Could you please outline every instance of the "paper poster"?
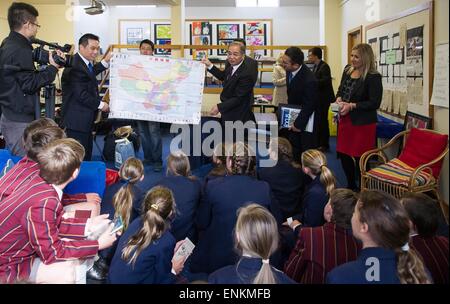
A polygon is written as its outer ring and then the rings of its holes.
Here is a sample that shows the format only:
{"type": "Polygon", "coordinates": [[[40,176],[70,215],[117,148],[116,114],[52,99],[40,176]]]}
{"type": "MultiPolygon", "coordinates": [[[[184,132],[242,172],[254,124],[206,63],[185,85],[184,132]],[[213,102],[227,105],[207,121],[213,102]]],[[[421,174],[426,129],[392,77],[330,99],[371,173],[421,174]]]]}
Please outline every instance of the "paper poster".
{"type": "Polygon", "coordinates": [[[400,49],[396,51],[396,63],[401,63],[403,60],[403,49],[400,49]]]}
{"type": "Polygon", "coordinates": [[[400,77],[400,65],[394,65],[394,77],[400,77]]]}
{"type": "Polygon", "coordinates": [[[398,49],[400,46],[400,36],[396,35],[398,36],[394,36],[393,39],[393,49],[398,49]]]}
{"type": "Polygon", "coordinates": [[[396,59],[396,55],[397,51],[395,50],[390,50],[386,52],[386,64],[395,64],[397,62],[396,59]]]}
{"type": "Polygon", "coordinates": [[[404,48],[406,46],[407,38],[406,40],[407,25],[408,24],[404,23],[400,25],[399,34],[399,46],[400,48],[404,48]]]}
{"type": "Polygon", "coordinates": [[[449,108],[449,43],[441,44],[436,46],[435,57],[435,62],[440,64],[435,64],[434,69],[434,74],[433,89],[431,101],[431,104],[443,107],[449,108]]]}
{"type": "Polygon", "coordinates": [[[218,24],[217,26],[218,38],[219,40],[226,39],[233,39],[238,38],[239,34],[239,24],[218,24]]]}
{"type": "Polygon", "coordinates": [[[385,64],[386,62],[386,54],[384,51],[382,54],[381,52],[380,60],[380,64],[385,64]]]}
{"type": "Polygon", "coordinates": [[[392,105],[392,112],[395,114],[399,114],[400,112],[400,95],[401,93],[397,91],[395,91],[393,92],[392,105]]]}
{"type": "Polygon", "coordinates": [[[388,39],[383,39],[382,44],[382,51],[384,51],[388,50],[388,39]]]}
{"type": "Polygon", "coordinates": [[[416,78],[414,84],[416,92],[415,93],[416,101],[415,103],[419,105],[423,105],[423,85],[422,78],[416,78]]]}
{"type": "Polygon", "coordinates": [[[400,98],[400,106],[399,111],[402,116],[406,115],[406,113],[408,109],[407,94],[405,93],[401,93],[400,98]]]}

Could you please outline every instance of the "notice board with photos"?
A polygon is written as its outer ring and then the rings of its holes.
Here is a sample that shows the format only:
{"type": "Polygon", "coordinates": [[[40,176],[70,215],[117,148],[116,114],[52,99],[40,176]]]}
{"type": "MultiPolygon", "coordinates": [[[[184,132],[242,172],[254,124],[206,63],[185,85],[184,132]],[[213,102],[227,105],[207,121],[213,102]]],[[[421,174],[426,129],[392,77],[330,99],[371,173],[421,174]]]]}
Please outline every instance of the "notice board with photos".
{"type": "Polygon", "coordinates": [[[397,15],[366,26],[365,31],[365,38],[374,51],[377,68],[382,76],[383,88],[383,97],[379,112],[384,116],[399,121],[405,117],[407,111],[428,117],[432,116],[433,111],[430,102],[432,90],[434,45],[433,40],[433,2],[428,2],[405,11],[397,15]]]}

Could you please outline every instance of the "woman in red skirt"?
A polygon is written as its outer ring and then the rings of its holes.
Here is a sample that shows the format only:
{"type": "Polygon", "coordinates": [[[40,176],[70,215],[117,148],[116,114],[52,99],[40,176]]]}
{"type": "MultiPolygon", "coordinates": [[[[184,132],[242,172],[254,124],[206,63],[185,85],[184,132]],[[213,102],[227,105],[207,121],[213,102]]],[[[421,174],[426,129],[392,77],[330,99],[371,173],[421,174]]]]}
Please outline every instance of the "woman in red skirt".
{"type": "Polygon", "coordinates": [[[377,112],[381,102],[383,90],[381,77],[376,68],[374,53],[370,45],[363,43],[353,47],[351,54],[351,64],[345,68],[337,94],[336,103],[339,107],[337,142],[336,150],[341,161],[348,183],[348,188],[354,190],[358,190],[356,181],[360,179],[359,159],[362,154],[367,151],[374,148],[376,143],[376,134],[377,112]]]}

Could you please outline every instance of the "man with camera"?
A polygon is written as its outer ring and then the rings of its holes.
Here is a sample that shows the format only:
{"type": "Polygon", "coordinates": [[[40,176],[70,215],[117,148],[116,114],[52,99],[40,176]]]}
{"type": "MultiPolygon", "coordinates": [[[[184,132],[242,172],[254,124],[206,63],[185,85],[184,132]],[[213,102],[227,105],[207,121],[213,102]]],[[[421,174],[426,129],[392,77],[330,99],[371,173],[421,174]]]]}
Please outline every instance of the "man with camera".
{"type": "Polygon", "coordinates": [[[111,52],[106,55],[100,63],[94,63],[100,48],[98,36],[89,33],[83,35],[79,40],[79,52],[73,56],[72,66],[65,69],[63,73],[62,80],[63,99],[62,100],[62,124],[66,129],[67,136],[75,139],[83,145],[85,149],[85,156],[84,160],[91,160],[93,141],[92,131],[97,111],[109,112],[109,107],[107,103],[101,101],[98,90],[98,82],[96,76],[100,73],[109,68],[109,62],[112,56],[111,52]]]}
{"type": "MultiPolygon", "coordinates": [[[[43,71],[37,71],[33,61],[33,50],[31,40],[35,37],[40,26],[37,21],[38,11],[31,5],[24,3],[18,3],[14,2],[8,9],[8,21],[11,32],[8,37],[4,39],[0,47],[0,101],[2,113],[0,120],[0,128],[5,140],[7,148],[15,155],[20,156],[24,156],[25,152],[22,141],[22,137],[23,131],[29,123],[35,119],[35,109],[39,96],[40,88],[53,82],[60,67],[55,61],[53,56],[49,56],[49,64],[43,71]]],[[[56,51],[59,56],[65,56],[60,50],[56,51]]]]}

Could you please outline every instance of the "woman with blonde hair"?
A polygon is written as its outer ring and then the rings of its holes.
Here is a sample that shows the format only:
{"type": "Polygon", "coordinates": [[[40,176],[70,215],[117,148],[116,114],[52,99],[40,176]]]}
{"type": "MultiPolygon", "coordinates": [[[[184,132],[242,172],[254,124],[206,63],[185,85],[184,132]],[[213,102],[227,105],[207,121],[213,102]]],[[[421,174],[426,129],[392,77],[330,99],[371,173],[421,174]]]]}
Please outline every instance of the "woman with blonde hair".
{"type": "Polygon", "coordinates": [[[296,230],[304,226],[313,227],[322,226],[325,222],[324,215],[324,209],[329,199],[330,194],[336,187],[336,180],[332,172],[327,166],[327,160],[325,155],[320,151],[313,148],[302,153],[301,160],[303,172],[312,179],[311,183],[307,185],[303,197],[303,212],[293,217],[293,222],[288,221],[289,226],[297,232],[296,230]]]}
{"type": "Polygon", "coordinates": [[[128,284],[152,284],[173,283],[176,281],[176,277],[173,273],[179,274],[183,268],[184,264],[184,258],[173,260],[173,254],[182,242],[176,244],[176,240],[169,231],[170,222],[176,207],[174,198],[172,193],[169,189],[160,186],[156,186],[146,193],[143,204],[143,214],[132,222],[121,238],[111,264],[109,271],[108,281],[111,283],[128,284]]]}
{"type": "Polygon", "coordinates": [[[272,79],[274,86],[272,104],[277,107],[279,103],[287,103],[288,96],[287,95],[286,72],[282,65],[282,59],[284,54],[285,53],[281,52],[278,57],[273,67],[272,79]]]}
{"type": "Polygon", "coordinates": [[[410,229],[408,214],[400,202],[389,194],[379,191],[362,191],[355,207],[351,222],[353,235],[362,242],[362,249],[356,261],[351,262],[338,266],[327,275],[327,283],[336,284],[426,284],[431,282],[421,259],[413,249],[408,246],[410,229]]]}
{"type": "Polygon", "coordinates": [[[177,211],[171,224],[170,230],[177,241],[182,240],[188,237],[191,241],[195,243],[197,239],[197,232],[195,228],[195,216],[201,196],[201,184],[191,173],[189,159],[182,151],[171,152],[167,159],[167,172],[166,177],[162,178],[157,184],[166,187],[172,191],[176,202],[177,202],[177,211]]]}
{"type": "Polygon", "coordinates": [[[357,190],[360,177],[359,158],[365,152],[375,147],[376,137],[377,110],[381,103],[383,91],[381,76],[377,70],[373,50],[369,44],[362,43],[353,47],[351,54],[351,65],[348,65],[344,70],[339,88],[336,97],[336,103],[339,108],[338,130],[336,150],[341,161],[347,180],[349,189],[357,190]]]}
{"type": "Polygon", "coordinates": [[[273,253],[277,250],[279,242],[277,224],[275,219],[267,209],[257,204],[251,204],[238,209],[238,216],[235,228],[235,245],[240,254],[241,258],[236,265],[227,266],[216,271],[209,276],[208,283],[219,284],[275,284],[280,283],[291,284],[295,283],[282,272],[276,269],[270,265],[269,259],[273,253]]]}

